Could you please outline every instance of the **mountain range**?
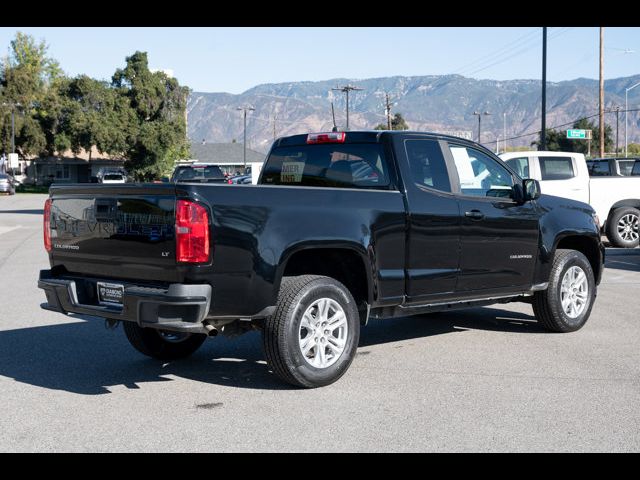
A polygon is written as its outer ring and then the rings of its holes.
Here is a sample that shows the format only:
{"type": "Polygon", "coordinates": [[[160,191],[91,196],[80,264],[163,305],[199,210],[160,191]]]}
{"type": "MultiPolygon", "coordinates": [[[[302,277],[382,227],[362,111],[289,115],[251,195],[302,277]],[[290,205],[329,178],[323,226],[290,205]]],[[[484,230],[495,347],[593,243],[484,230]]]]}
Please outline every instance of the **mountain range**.
{"type": "MultiPolygon", "coordinates": [[[[247,112],[247,147],[262,152],[267,151],[275,137],[314,131],[329,131],[332,127],[331,101],[334,107],[338,128],[346,127],[345,93],[331,89],[349,84],[363,90],[350,92],[349,109],[349,129],[371,129],[381,123],[386,124],[385,107],[385,93],[389,94],[392,105],[391,113],[401,113],[412,130],[451,133],[477,140],[478,118],[473,111],[490,112],[482,117],[482,143],[495,150],[498,135],[502,147],[506,125],[507,146],[525,146],[537,139],[537,134],[521,136],[539,130],[541,122],[541,80],[479,80],[457,75],[426,76],[400,76],[366,79],[350,79],[342,78],[312,82],[307,81],[259,85],[240,94],[191,92],[187,105],[188,136],[194,142],[243,142],[243,114],[237,107],[252,106],[256,110],[247,112]]],[[[598,124],[598,80],[580,78],[575,80],[547,83],[547,128],[574,122],[582,117],[594,115],[590,120],[598,124]]],[[[615,106],[625,109],[625,90],[640,81],[640,75],[605,80],[605,108],[613,112],[605,114],[605,121],[612,126],[614,137],[616,125],[615,106]]],[[[629,111],[628,134],[630,143],[640,141],[640,111],[629,111]]],[[[640,108],[640,88],[629,91],[629,110],[640,108]]],[[[619,143],[624,146],[625,113],[619,112],[619,143]]],[[[572,128],[566,125],[561,129],[572,128]]]]}

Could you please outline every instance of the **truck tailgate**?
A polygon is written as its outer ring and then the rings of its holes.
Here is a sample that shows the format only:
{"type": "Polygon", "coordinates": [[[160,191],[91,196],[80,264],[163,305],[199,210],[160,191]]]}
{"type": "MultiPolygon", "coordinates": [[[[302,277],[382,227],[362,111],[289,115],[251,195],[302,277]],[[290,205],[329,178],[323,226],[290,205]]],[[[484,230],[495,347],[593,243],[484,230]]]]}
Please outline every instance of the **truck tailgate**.
{"type": "Polygon", "coordinates": [[[176,267],[175,242],[175,214],[176,194],[174,185],[99,185],[51,187],[51,246],[52,266],[63,266],[68,272],[103,277],[170,282],[179,280],[176,267]]]}

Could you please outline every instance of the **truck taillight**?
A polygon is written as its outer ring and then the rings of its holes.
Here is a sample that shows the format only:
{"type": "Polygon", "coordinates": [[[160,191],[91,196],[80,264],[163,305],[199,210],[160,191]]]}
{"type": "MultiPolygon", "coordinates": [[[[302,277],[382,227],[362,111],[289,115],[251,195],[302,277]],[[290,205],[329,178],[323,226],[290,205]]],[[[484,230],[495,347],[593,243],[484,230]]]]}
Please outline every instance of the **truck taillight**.
{"type": "Polygon", "coordinates": [[[309,144],[338,143],[344,143],[346,139],[346,132],[330,132],[328,133],[320,133],[308,134],[306,143],[309,144]]]}
{"type": "Polygon", "coordinates": [[[194,202],[186,200],[177,200],[176,207],[176,219],[175,223],[176,231],[176,258],[177,262],[188,263],[204,263],[209,261],[209,216],[206,208],[194,202]]]}
{"type": "Polygon", "coordinates": [[[46,199],[44,207],[43,228],[43,232],[44,244],[46,251],[49,252],[52,250],[51,238],[50,225],[51,205],[52,201],[51,199],[46,199]]]}

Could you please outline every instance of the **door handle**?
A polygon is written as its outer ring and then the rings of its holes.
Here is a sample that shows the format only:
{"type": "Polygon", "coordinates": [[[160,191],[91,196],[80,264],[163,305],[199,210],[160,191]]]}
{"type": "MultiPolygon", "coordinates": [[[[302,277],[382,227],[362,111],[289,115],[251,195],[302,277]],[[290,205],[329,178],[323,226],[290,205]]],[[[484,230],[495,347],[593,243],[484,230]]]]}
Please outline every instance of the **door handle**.
{"type": "Polygon", "coordinates": [[[465,212],[465,216],[470,218],[474,220],[480,220],[484,218],[485,216],[481,211],[477,210],[473,210],[465,212]]]}

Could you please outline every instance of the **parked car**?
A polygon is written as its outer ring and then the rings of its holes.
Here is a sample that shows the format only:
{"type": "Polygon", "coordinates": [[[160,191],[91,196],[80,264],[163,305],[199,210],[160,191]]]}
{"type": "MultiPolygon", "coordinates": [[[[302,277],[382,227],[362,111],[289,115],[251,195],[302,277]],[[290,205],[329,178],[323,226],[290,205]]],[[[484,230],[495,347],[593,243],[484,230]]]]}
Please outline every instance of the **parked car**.
{"type": "Polygon", "coordinates": [[[0,193],[7,193],[11,195],[15,194],[15,182],[12,176],[8,175],[9,174],[0,173],[0,193]]]}
{"type": "Polygon", "coordinates": [[[108,184],[121,184],[127,182],[127,178],[125,174],[121,173],[106,173],[99,177],[99,183],[108,184]]]}
{"type": "Polygon", "coordinates": [[[227,183],[226,177],[218,165],[209,163],[194,163],[192,164],[176,166],[170,180],[172,183],[181,182],[214,183],[227,183]]]}
{"type": "Polygon", "coordinates": [[[251,184],[252,180],[252,178],[251,174],[247,174],[249,175],[239,175],[231,177],[228,178],[228,183],[231,184],[251,184]]]}
{"type": "MultiPolygon", "coordinates": [[[[510,152],[499,155],[503,160],[520,174],[540,181],[543,193],[577,200],[588,203],[595,209],[602,229],[613,246],[624,248],[633,248],[639,246],[640,194],[640,175],[619,176],[590,176],[584,154],[569,152],[550,152],[528,151],[526,152],[510,152]]],[[[634,165],[631,173],[640,169],[634,165]]]]}
{"type": "Polygon", "coordinates": [[[234,335],[260,329],[267,360],[273,372],[284,381],[306,388],[331,384],[345,373],[356,353],[361,325],[371,318],[381,319],[509,302],[531,302],[538,322],[550,332],[568,332],[580,329],[589,317],[603,269],[604,251],[594,210],[585,203],[541,194],[538,180],[522,178],[490,151],[473,142],[445,135],[400,131],[353,131],[288,136],[274,141],[256,187],[240,187],[192,183],[103,186],[52,186],[44,210],[44,242],[51,268],[40,272],[38,286],[46,292],[46,310],[103,317],[113,326],[121,320],[129,342],[143,354],[166,361],[185,357],[196,351],[209,335],[234,335]]]}
{"type": "Polygon", "coordinates": [[[586,161],[590,176],[623,176],[640,175],[640,159],[636,158],[623,158],[603,158],[591,159],[586,161]],[[639,173],[634,174],[634,167],[639,173]]]}

